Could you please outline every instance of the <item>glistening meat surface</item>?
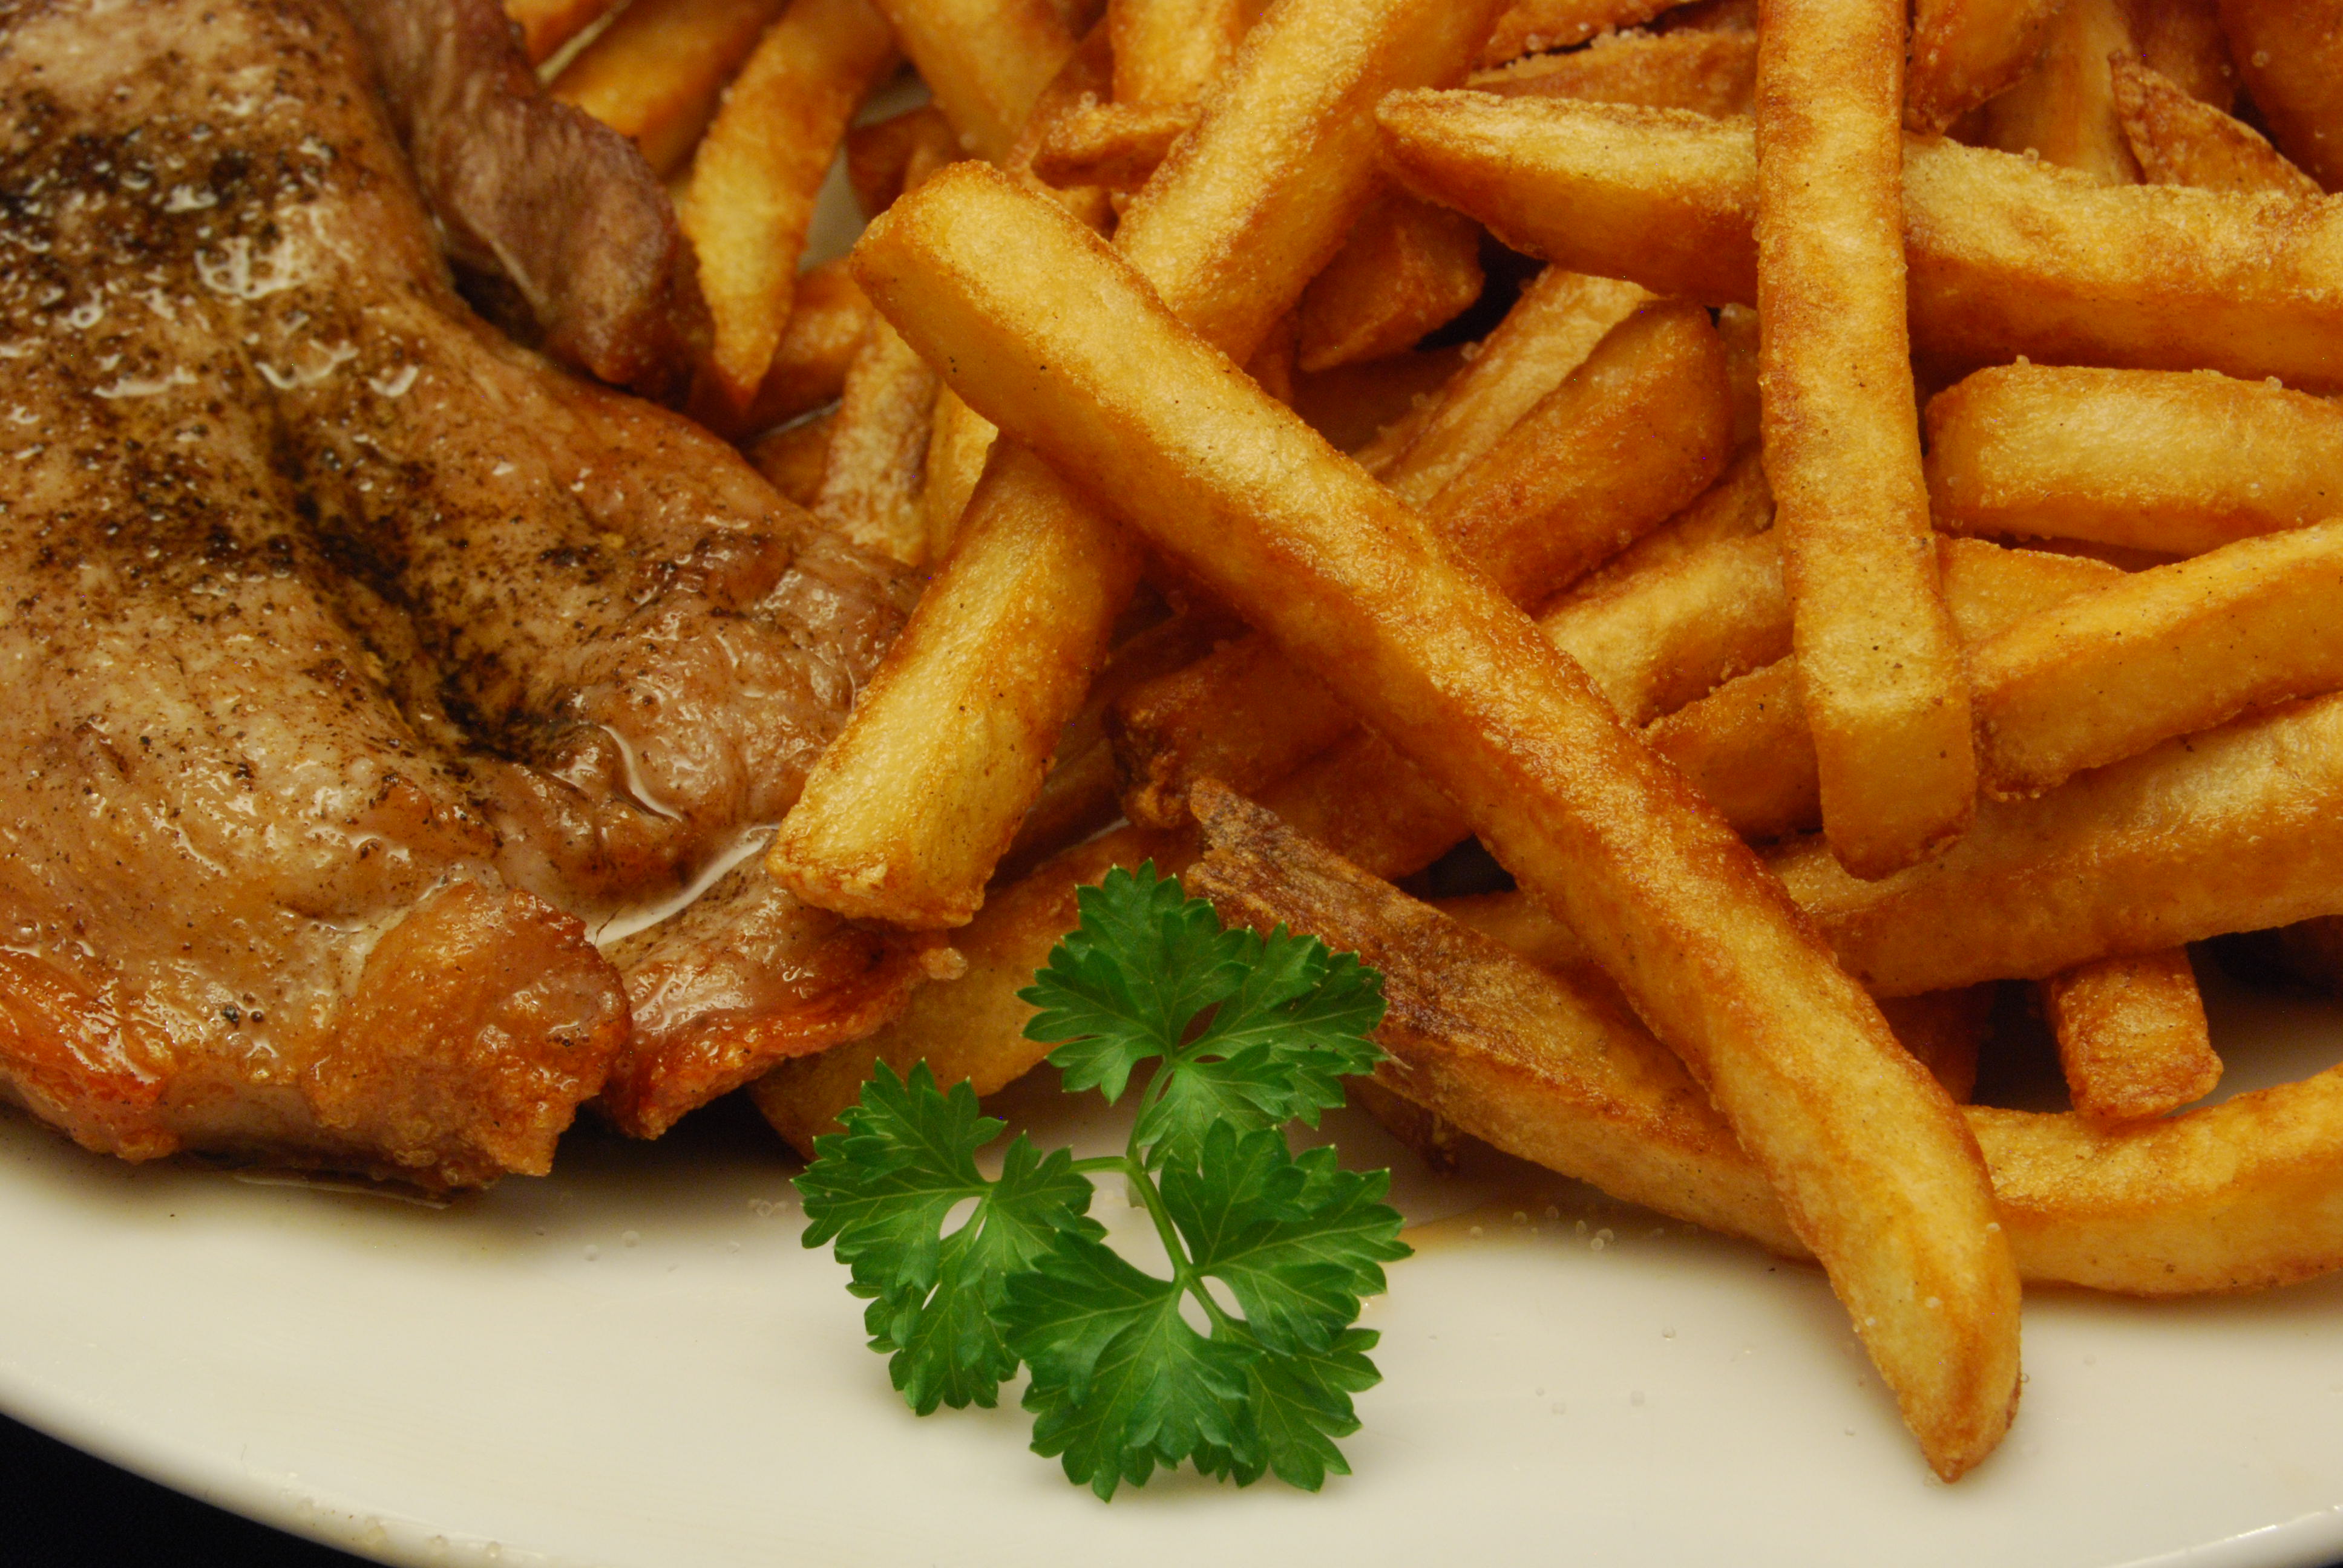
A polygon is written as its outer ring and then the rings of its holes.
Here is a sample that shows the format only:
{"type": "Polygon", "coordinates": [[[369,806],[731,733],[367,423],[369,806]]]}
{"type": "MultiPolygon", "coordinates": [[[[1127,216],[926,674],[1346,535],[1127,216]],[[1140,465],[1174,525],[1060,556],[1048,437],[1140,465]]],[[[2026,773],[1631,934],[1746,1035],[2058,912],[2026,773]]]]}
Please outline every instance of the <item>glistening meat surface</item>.
{"type": "Polygon", "coordinates": [[[94,1147],[138,1157],[184,1148],[460,1184],[546,1166],[555,1137],[608,1076],[621,1121],[648,1132],[783,1055],[870,1025],[930,962],[920,949],[809,913],[737,879],[719,904],[598,953],[590,937],[635,909],[673,901],[784,810],[901,616],[900,586],[853,549],[820,536],[719,442],[659,409],[578,381],[498,337],[458,303],[346,22],[329,0],[20,0],[0,4],[0,1087],[94,1147]],[[620,969],[642,970],[631,1010],[620,969]]]}

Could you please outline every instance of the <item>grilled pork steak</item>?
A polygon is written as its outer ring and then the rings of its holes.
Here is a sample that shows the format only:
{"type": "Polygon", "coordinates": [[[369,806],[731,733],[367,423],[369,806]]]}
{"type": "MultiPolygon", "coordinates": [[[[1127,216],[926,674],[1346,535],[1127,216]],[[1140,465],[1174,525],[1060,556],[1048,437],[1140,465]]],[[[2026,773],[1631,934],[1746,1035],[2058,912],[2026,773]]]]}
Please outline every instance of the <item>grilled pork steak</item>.
{"type": "Polygon", "coordinates": [[[558,1132],[618,1066],[621,1119],[644,1132],[775,1060],[876,1024],[922,970],[922,946],[803,914],[757,886],[599,953],[589,938],[634,907],[672,901],[788,806],[901,616],[901,584],[810,525],[722,445],[675,416],[566,376],[472,319],[455,297],[347,24],[330,0],[0,0],[0,1088],[93,1147],[140,1158],[184,1148],[458,1185],[545,1167],[558,1132]]]}

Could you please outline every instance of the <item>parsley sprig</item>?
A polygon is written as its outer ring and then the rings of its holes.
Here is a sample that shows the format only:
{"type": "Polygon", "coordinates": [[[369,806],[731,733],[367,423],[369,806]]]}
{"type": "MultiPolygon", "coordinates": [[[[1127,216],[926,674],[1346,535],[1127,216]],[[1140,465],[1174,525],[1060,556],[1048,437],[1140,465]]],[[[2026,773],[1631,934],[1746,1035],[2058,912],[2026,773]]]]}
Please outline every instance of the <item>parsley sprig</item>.
{"type": "Polygon", "coordinates": [[[1004,1132],[964,1081],[945,1091],[922,1062],[905,1080],[883,1063],[800,1179],[810,1248],[833,1241],[894,1383],[916,1412],[996,1403],[1000,1383],[1030,1368],[1023,1405],[1035,1415],[1033,1448],[1103,1497],[1182,1461],[1243,1485],[1268,1473],[1310,1491],[1348,1468],[1334,1441],[1358,1429],[1352,1397],[1380,1379],[1367,1354],[1378,1336],[1355,1326],[1363,1298],[1385,1288],[1382,1263],[1408,1255],[1384,1171],[1350,1172],[1323,1146],[1292,1155],[1282,1130],[1342,1103],[1342,1077],[1369,1071],[1381,1054],[1369,1037],[1384,1010],[1377,972],[1308,937],[1223,929],[1212,907],[1145,866],[1079,891],[1081,920],[1021,997],[1039,1010],[1025,1031],[1054,1050],[1065,1088],[1121,1099],[1138,1067],[1156,1060],[1123,1153],[1079,1161],[1064,1149],[1043,1153],[1021,1132],[1008,1145],[998,1178],[982,1175],[975,1155],[1004,1132]],[[1119,1175],[1149,1215],[1170,1259],[1169,1279],[1136,1267],[1113,1250],[1090,1211],[1092,1175],[1119,1175]]]}

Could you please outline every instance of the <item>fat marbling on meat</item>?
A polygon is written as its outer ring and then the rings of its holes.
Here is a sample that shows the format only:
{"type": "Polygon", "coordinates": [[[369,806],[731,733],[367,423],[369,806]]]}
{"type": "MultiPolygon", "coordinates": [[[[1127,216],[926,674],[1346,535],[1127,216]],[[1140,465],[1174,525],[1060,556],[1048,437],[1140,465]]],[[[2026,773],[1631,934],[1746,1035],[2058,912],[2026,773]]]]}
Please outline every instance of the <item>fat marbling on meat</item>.
{"type": "Polygon", "coordinates": [[[0,709],[0,1089],[94,1147],[137,1158],[186,1149],[458,1185],[544,1167],[577,1106],[599,1091],[628,1129],[647,1134],[779,1059],[875,1026],[940,956],[930,944],[847,925],[735,873],[686,919],[595,948],[632,910],[679,900],[780,817],[902,615],[904,586],[775,495],[729,448],[676,416],[564,374],[471,317],[456,297],[346,18],[329,0],[0,0],[0,668],[13,699],[0,709]]]}

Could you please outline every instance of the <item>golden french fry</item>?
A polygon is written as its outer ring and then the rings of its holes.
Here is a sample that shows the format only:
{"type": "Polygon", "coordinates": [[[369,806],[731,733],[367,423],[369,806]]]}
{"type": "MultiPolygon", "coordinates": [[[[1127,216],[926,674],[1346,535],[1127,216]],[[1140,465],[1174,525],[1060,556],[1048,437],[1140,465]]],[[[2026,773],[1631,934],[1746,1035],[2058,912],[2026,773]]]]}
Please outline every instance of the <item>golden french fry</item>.
{"type": "Polygon", "coordinates": [[[1840,861],[1858,876],[1879,876],[1923,859],[1963,830],[1974,809],[1976,783],[1966,669],[1940,593],[1916,419],[1904,292],[1900,118],[1904,12],[1891,0],[1763,0],[1756,119],[1758,276],[1763,442],[1793,619],[1803,706],[1815,739],[1825,831],[1840,861]]]}
{"type": "Polygon", "coordinates": [[[2343,185],[2343,5],[2335,0],[2221,0],[2217,10],[2237,66],[2281,151],[2329,192],[2343,185]]]}
{"type": "Polygon", "coordinates": [[[810,508],[819,497],[837,414],[834,410],[799,420],[769,432],[747,449],[749,460],[782,494],[798,506],[810,508]]]}
{"type": "Polygon", "coordinates": [[[1500,859],[1565,915],[1656,1032],[1693,1065],[1824,1262],[1934,1468],[1956,1477],[1990,1451],[2006,1429],[2016,1389],[2016,1280],[1973,1144],[1940,1087],[1897,1046],[1876,1009],[1838,968],[1743,843],[1646,749],[1519,610],[1438,554],[1415,516],[1180,324],[1135,272],[1064,214],[986,169],[957,165],[890,209],[857,246],[856,273],[880,308],[976,407],[1078,482],[1112,495],[1132,526],[1317,674],[1457,799],[1500,859]]]}
{"type": "Polygon", "coordinates": [[[1610,594],[1664,565],[1681,559],[1712,542],[1761,532],[1771,527],[1774,506],[1760,452],[1753,447],[1743,451],[1718,479],[1672,518],[1581,578],[1549,606],[1549,610],[1572,603],[1610,594]]]}
{"type": "Polygon", "coordinates": [[[2176,948],[2148,954],[2096,960],[2044,980],[2040,990],[2077,1114],[2094,1123],[2116,1123],[2161,1117],[2206,1095],[2218,1081],[2223,1065],[2211,1044],[2204,1006],[2186,948],[2176,948]]]}
{"type": "Polygon", "coordinates": [[[2343,519],[2290,532],[2239,541],[2200,557],[2145,570],[2021,621],[1971,650],[1981,746],[1990,784],[1998,793],[2037,794],[2077,772],[2138,754],[2161,740],[2208,729],[2251,708],[2343,688],[2343,519]]]}
{"type": "MultiPolygon", "coordinates": [[[[1338,947],[1359,950],[1383,972],[1389,1011],[1379,1039],[1392,1057],[1378,1074],[1447,1126],[1615,1193],[1795,1255],[1799,1249],[1755,1167],[1715,1109],[1668,1070],[1674,1063],[1629,1014],[1548,970],[1338,862],[1298,836],[1214,816],[1216,842],[1188,880],[1209,891],[1229,919],[1308,931],[1338,947]]],[[[1967,1106],[1964,1113],[1990,1171],[1996,1213],[2025,1279],[2154,1297],[2268,1288],[2343,1268],[2343,1069],[2167,1119],[2100,1129],[2077,1117],[1967,1106]]]]}
{"type": "Polygon", "coordinates": [[[2191,186],[2245,194],[2268,193],[2310,198],[2321,194],[2316,182],[2279,154],[2260,134],[2217,107],[2191,96],[2161,74],[2127,59],[2112,61],[2115,108],[2127,143],[2147,183],[2191,186]]]}
{"type": "Polygon", "coordinates": [[[938,387],[920,502],[927,538],[927,558],[940,561],[949,552],[963,514],[981,475],[997,433],[991,424],[972,412],[948,387],[938,387]]]}
{"type": "Polygon", "coordinates": [[[958,138],[939,109],[929,104],[871,124],[850,128],[844,139],[847,176],[865,216],[876,216],[900,195],[915,162],[930,169],[959,156],[958,138]]]}
{"type": "Polygon", "coordinates": [[[1903,116],[1914,131],[1943,133],[1963,116],[2018,82],[2036,58],[2065,0],[1917,0],[1913,15],[1903,116]]]}
{"type": "Polygon", "coordinates": [[[746,414],[736,415],[728,399],[705,381],[695,388],[692,415],[719,430],[738,435],[754,434],[817,408],[840,396],[847,370],[876,316],[840,257],[806,271],[795,282],[791,312],[756,398],[746,414]]]}
{"type": "Polygon", "coordinates": [[[811,510],[823,523],[864,549],[907,566],[919,566],[927,559],[928,531],[920,505],[924,462],[937,385],[935,375],[884,321],[876,321],[846,377],[820,491],[811,510]]]}
{"type": "Polygon", "coordinates": [[[1428,501],[1497,441],[1592,354],[1603,338],[1651,297],[1636,286],[1548,268],[1530,283],[1507,315],[1482,343],[1473,359],[1405,431],[1393,430],[1393,439],[1361,455],[1361,462],[1412,505],[1428,501]]]}
{"type": "Polygon", "coordinates": [[[680,165],[709,122],[725,84],[749,55],[766,28],[781,12],[788,0],[631,0],[623,13],[565,67],[549,88],[553,95],[587,112],[634,140],[654,170],[664,176],[680,165]]]}
{"type": "MultiPolygon", "coordinates": [[[[1903,159],[1911,337],[1921,355],[1956,368],[2035,358],[2163,368],[2208,368],[2319,390],[2343,388],[2343,206],[2166,186],[2096,187],[2077,175],[1991,150],[1913,137],[1903,159]]],[[[1565,266],[1717,304],[1754,299],[1755,160],[1746,127],[1679,112],[1476,94],[1399,93],[1382,106],[1387,166],[1415,194],[1460,207],[1511,246],[1565,266]]]]}
{"type": "Polygon", "coordinates": [[[1481,266],[1479,226],[1453,211],[1387,191],[1360,218],[1341,249],[1306,288],[1298,305],[1298,367],[1303,372],[1316,372],[1402,352],[1469,307],[1481,295],[1485,280],[1481,266]]]}
{"type": "Polygon", "coordinates": [[[2226,113],[2235,106],[2238,77],[2222,26],[2216,0],[2127,0],[2127,17],[2140,64],[2167,78],[2190,96],[2226,113]]]}
{"type": "MultiPolygon", "coordinates": [[[[941,927],[967,920],[1039,790],[1061,731],[1080,705],[1139,569],[1136,552],[1093,503],[1036,459],[997,443],[946,561],[778,833],[769,865],[806,902],[908,924],[941,927]]],[[[1285,0],[1276,25],[1254,29],[1193,132],[1123,215],[1115,243],[1192,327],[1235,357],[1248,357],[1332,251],[1375,187],[1373,104],[1395,86],[1459,78],[1493,0],[1459,5],[1433,0],[1285,0]]]]}
{"type": "Polygon", "coordinates": [[[1076,110],[1056,120],[1037,149],[1031,166],[1035,176],[1048,185],[1065,186],[1094,186],[1127,193],[1142,187],[1182,136],[1192,129],[1201,114],[1192,103],[1099,104],[1076,110]]]}
{"type": "Polygon", "coordinates": [[[1927,477],[1936,526],[1959,532],[2087,540],[2169,555],[2194,555],[2245,538],[2299,528],[2343,513],[2343,411],[2325,398],[2206,371],[2173,372],[2012,366],[1981,371],[1931,399],[1927,410],[1927,477]]]}
{"type": "Polygon", "coordinates": [[[867,0],[793,0],[784,15],[768,29],[729,90],[694,155],[677,218],[698,255],[699,285],[713,325],[709,360],[715,381],[736,407],[746,409],[760,388],[790,314],[797,272],[817,196],[849,121],[863,98],[893,67],[896,58],[889,25],[867,0]]]}
{"type": "Polygon", "coordinates": [[[1636,26],[1669,8],[1669,0],[1519,0],[1499,15],[1479,53],[1479,64],[1493,67],[1523,55],[1574,46],[1610,30],[1636,26]]]}
{"type": "Polygon", "coordinates": [[[524,47],[531,65],[540,65],[559,52],[569,41],[615,8],[620,0],[506,0],[504,10],[522,32],[524,47]]]}
{"type": "Polygon", "coordinates": [[[899,46],[913,62],[968,155],[997,162],[1006,162],[1036,101],[1076,48],[1075,36],[1046,0],[874,0],[891,25],[899,46]]]}
{"type": "Polygon", "coordinates": [[[2127,22],[2126,0],[2065,0],[2030,73],[1984,107],[1985,144],[2015,154],[2034,153],[2048,163],[2084,173],[2107,185],[2136,184],[2140,174],[2117,119],[2109,55],[2129,54],[2135,45],[2127,22]]]}
{"type": "Polygon", "coordinates": [[[1638,32],[1601,34],[1584,49],[1519,59],[1468,77],[1467,88],[1509,95],[1552,96],[1689,110],[1717,116],[1747,113],[1754,95],[1756,45],[1754,33],[1684,29],[1654,35],[1638,32]]]}
{"type": "Polygon", "coordinates": [[[1728,379],[1734,392],[1735,411],[1735,437],[1736,448],[1748,447],[1759,441],[1762,418],[1762,401],[1759,390],[1759,337],[1757,313],[1750,307],[1727,302],[1716,311],[1720,337],[1726,348],[1728,379]]]}
{"type": "Polygon", "coordinates": [[[1380,440],[1383,431],[1403,421],[1418,418],[1470,365],[1466,346],[1455,346],[1404,352],[1366,365],[1350,366],[1297,377],[1290,406],[1339,449],[1354,453],[1380,440]]]}
{"type": "Polygon", "coordinates": [[[809,1159],[814,1137],[838,1130],[837,1113],[856,1102],[876,1063],[883,1060],[900,1072],[924,1059],[945,1083],[971,1079],[979,1095],[992,1093],[1038,1065],[1051,1048],[1025,1040],[1021,1030],[1034,1010],[1017,999],[1059,940],[1078,924],[1076,890],[1118,865],[1130,869],[1151,859],[1164,873],[1182,869],[1187,860],[1184,838],[1125,828],[1065,851],[1002,891],[950,940],[968,966],[960,979],[917,987],[896,1020],[865,1038],[784,1063],[750,1087],[755,1105],[779,1134],[809,1159]]]}
{"type": "MultiPolygon", "coordinates": [[[[1731,416],[1719,346],[1702,312],[1687,305],[1653,305],[1611,331],[1591,357],[1430,502],[1425,510],[1452,558],[1476,568],[1517,602],[1544,599],[1694,498],[1725,456],[1731,416]]],[[[1134,820],[1166,828],[1184,820],[1186,789],[1198,777],[1212,776],[1242,790],[1279,779],[1349,732],[1353,712],[1259,635],[1232,643],[1198,664],[1133,692],[1115,711],[1112,732],[1130,787],[1124,801],[1134,820]]],[[[1391,477],[1397,491],[1409,458],[1391,477]]]]}
{"type": "Polygon", "coordinates": [[[1192,103],[1216,80],[1234,56],[1248,25],[1248,9],[1242,0],[1108,0],[1106,22],[1113,56],[1112,94],[1117,106],[1176,106],[1192,103]]]}

